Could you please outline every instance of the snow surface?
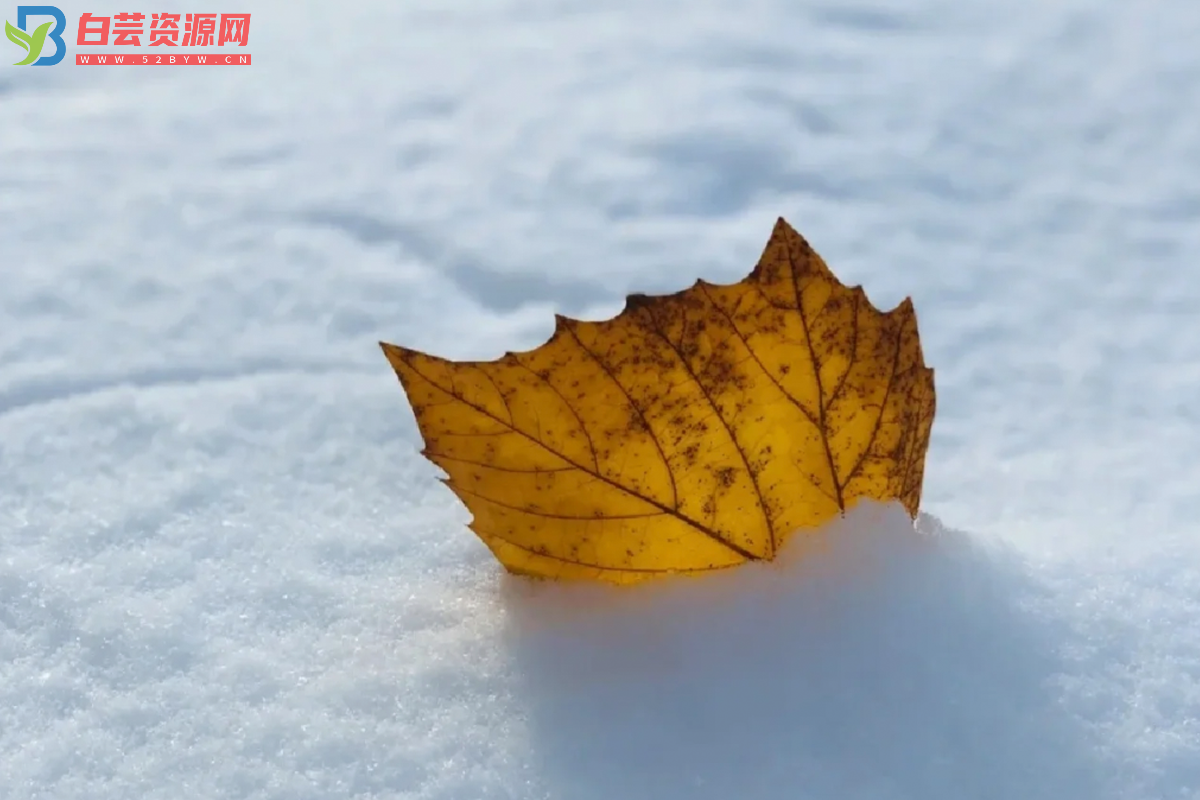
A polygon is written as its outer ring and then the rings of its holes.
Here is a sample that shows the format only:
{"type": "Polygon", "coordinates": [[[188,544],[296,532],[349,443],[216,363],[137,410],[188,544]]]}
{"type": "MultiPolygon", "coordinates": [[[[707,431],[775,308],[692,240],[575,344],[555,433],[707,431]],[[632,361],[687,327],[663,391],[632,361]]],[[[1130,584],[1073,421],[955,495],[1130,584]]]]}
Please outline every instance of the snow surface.
{"type": "MultiPolygon", "coordinates": [[[[251,69],[0,69],[0,798],[872,798],[1200,798],[1200,469],[1197,400],[1200,396],[1200,4],[1146,0],[880,1],[682,0],[299,3],[274,0],[218,10],[253,10],[251,69]],[[780,214],[805,234],[841,277],[887,308],[911,293],[940,395],[918,534],[894,507],[864,506],[830,528],[824,551],[713,578],[628,591],[537,585],[505,576],[464,524],[469,517],[421,457],[411,412],[375,341],[385,339],[452,357],[491,357],[545,340],[555,311],[598,320],[618,311],[625,295],[743,277],[780,214]]],[[[66,16],[151,8],[66,3],[66,16]]]]}

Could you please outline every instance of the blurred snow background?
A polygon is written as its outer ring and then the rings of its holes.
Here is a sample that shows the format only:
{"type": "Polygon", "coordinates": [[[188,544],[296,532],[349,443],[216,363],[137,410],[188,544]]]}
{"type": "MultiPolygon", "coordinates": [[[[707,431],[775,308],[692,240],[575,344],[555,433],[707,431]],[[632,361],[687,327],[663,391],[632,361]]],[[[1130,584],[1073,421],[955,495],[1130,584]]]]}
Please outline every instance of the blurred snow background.
{"type": "MultiPolygon", "coordinates": [[[[0,798],[954,798],[1200,798],[1200,412],[1200,47],[1200,6],[1186,2],[717,0],[301,3],[276,0],[214,10],[252,10],[251,69],[0,69],[0,798]],[[467,529],[466,513],[417,453],[420,441],[402,392],[375,344],[381,338],[453,357],[491,357],[543,341],[556,311],[596,319],[616,313],[626,293],[676,291],[698,278],[733,282],[750,270],[778,215],[795,224],[840,275],[885,308],[912,294],[940,394],[918,536],[894,508],[866,506],[830,528],[828,549],[810,558],[634,592],[533,585],[506,577],[467,529]]],[[[164,7],[66,4],[66,17],[164,7]]]]}

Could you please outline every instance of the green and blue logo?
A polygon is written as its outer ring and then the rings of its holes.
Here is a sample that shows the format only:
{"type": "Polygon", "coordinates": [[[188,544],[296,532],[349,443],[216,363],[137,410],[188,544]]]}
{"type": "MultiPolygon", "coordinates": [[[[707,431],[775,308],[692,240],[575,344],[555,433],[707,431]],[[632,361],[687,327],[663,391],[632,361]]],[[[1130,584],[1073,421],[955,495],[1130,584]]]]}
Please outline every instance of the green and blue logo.
{"type": "Polygon", "coordinates": [[[5,21],[5,32],[8,39],[26,51],[26,57],[15,65],[51,66],[59,63],[65,55],[66,50],[62,35],[65,28],[65,17],[61,10],[53,6],[17,6],[17,26],[5,21]],[[43,23],[31,32],[27,31],[27,19],[31,17],[51,17],[53,21],[43,23]],[[47,39],[54,43],[56,49],[52,55],[41,55],[47,39]]]}

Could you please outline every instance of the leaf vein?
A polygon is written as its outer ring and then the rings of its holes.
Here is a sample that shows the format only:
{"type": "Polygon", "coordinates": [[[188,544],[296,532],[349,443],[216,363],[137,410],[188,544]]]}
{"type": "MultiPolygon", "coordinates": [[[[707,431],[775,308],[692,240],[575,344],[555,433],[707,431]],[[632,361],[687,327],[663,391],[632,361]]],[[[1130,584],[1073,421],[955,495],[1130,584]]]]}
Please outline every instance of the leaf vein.
{"type": "Polygon", "coordinates": [[[665,570],[657,568],[610,567],[541,552],[495,533],[491,532],[486,532],[479,535],[493,538],[506,544],[536,556],[567,564],[608,572],[623,572],[640,574],[657,575],[672,573],[678,574],[708,572],[732,568],[738,564],[720,565],[714,565],[707,567],[684,568],[665,570]]]}
{"type": "Polygon", "coordinates": [[[514,359],[514,361],[547,385],[562,401],[575,418],[579,428],[587,440],[596,472],[599,473],[600,469],[598,461],[598,456],[594,441],[582,418],[575,408],[549,380],[540,373],[529,367],[518,359],[514,359]]]}
{"type": "MultiPolygon", "coordinates": [[[[583,472],[591,475],[611,486],[651,505],[689,525],[746,560],[760,560],[757,556],[734,542],[728,540],[715,530],[681,513],[676,509],[665,506],[658,502],[614,481],[601,473],[592,471],[519,429],[506,432],[520,435],[583,472]]],[[[408,366],[414,374],[442,392],[450,394],[446,389],[421,372],[415,365],[409,363],[408,366]]],[[[481,414],[503,424],[485,409],[459,396],[459,401],[481,414]]]]}
{"type": "Polygon", "coordinates": [[[805,332],[806,343],[817,389],[818,407],[818,430],[823,444],[832,482],[835,489],[837,505],[843,513],[846,507],[841,485],[839,481],[831,446],[825,414],[825,398],[820,371],[820,367],[812,340],[812,334],[803,305],[797,265],[790,246],[786,247],[797,311],[800,316],[802,326],[805,332]]]}
{"type": "Polygon", "coordinates": [[[512,412],[511,408],[505,395],[491,375],[485,370],[481,364],[475,363],[474,365],[479,372],[483,374],[490,384],[494,387],[502,402],[509,419],[509,425],[515,425],[515,421],[512,412]]]}
{"type": "Polygon", "coordinates": [[[673,471],[660,441],[650,424],[642,409],[638,406],[627,389],[619,380],[609,366],[585,345],[574,330],[568,326],[567,330],[583,352],[593,360],[618,388],[626,398],[632,408],[644,425],[661,458],[670,480],[672,492],[672,503],[673,509],[678,510],[679,503],[678,496],[678,491],[673,471]]]}
{"type": "Polygon", "coordinates": [[[896,331],[896,345],[892,362],[891,371],[880,406],[880,410],[865,447],[853,467],[847,475],[844,486],[848,486],[862,467],[875,442],[885,414],[889,397],[897,376],[897,369],[903,344],[902,328],[896,331]]]}
{"type": "Polygon", "coordinates": [[[645,519],[664,515],[664,511],[658,511],[634,514],[589,516],[570,514],[563,514],[541,511],[515,505],[481,494],[457,484],[452,484],[453,491],[465,493],[497,506],[522,513],[545,518],[572,521],[594,521],[601,522],[607,520],[645,519]]]}
{"type": "Polygon", "coordinates": [[[440,459],[504,472],[522,474],[536,474],[578,471],[575,466],[541,468],[537,467],[525,469],[498,465],[449,455],[432,451],[423,451],[426,457],[432,459],[440,459]]]}
{"type": "Polygon", "coordinates": [[[663,340],[676,356],[683,367],[693,380],[721,422],[745,468],[757,495],[760,509],[767,527],[768,537],[773,551],[775,540],[774,526],[757,477],[751,468],[746,452],[738,441],[734,431],[719,409],[707,388],[692,368],[683,354],[681,348],[677,348],[651,315],[649,315],[651,322],[651,329],[663,340]]]}

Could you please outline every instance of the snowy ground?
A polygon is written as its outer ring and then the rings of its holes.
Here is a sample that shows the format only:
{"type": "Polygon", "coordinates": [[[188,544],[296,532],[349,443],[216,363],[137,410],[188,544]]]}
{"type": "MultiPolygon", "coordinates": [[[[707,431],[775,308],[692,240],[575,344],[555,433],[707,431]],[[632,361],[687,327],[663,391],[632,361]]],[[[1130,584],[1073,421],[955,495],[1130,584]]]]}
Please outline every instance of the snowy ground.
{"type": "MultiPolygon", "coordinates": [[[[682,0],[310,3],[275,0],[217,10],[253,10],[251,69],[0,69],[0,798],[542,798],[1200,798],[1200,412],[1200,188],[1200,5],[1184,2],[916,0],[906,3],[682,0]],[[419,438],[399,385],[375,345],[381,338],[453,357],[488,357],[541,342],[556,311],[597,319],[618,311],[624,295],[744,277],[781,214],[803,232],[840,275],[885,308],[912,294],[940,402],[927,464],[922,538],[892,508],[866,507],[834,526],[826,555],[635,593],[532,585],[506,577],[465,526],[466,513],[417,453],[419,438]]],[[[65,14],[161,8],[67,4],[65,14]]]]}

